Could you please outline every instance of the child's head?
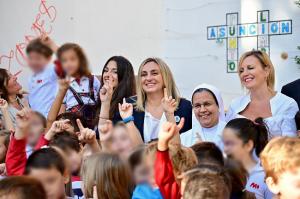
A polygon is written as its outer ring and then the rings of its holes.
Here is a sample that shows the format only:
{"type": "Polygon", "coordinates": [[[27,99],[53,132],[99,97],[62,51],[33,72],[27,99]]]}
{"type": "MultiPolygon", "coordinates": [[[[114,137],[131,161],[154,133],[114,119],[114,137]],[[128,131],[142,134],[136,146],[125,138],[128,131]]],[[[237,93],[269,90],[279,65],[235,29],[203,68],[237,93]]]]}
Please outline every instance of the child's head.
{"type": "Polygon", "coordinates": [[[201,142],[196,144],[195,144],[191,147],[195,153],[198,159],[198,164],[210,164],[208,163],[216,164],[220,166],[224,166],[224,160],[222,152],[214,143],[210,142],[201,142]]]}
{"type": "Polygon", "coordinates": [[[83,120],[78,114],[71,112],[67,112],[63,113],[57,116],[56,120],[69,120],[69,122],[65,124],[67,125],[66,131],[73,134],[74,133],[79,132],[79,128],[77,124],[76,120],[79,119],[83,125],[83,126],[87,126],[85,124],[84,118],[83,120]]]}
{"type": "Polygon", "coordinates": [[[111,148],[111,150],[117,153],[122,157],[126,157],[127,158],[132,150],[133,150],[133,144],[128,134],[128,129],[124,123],[117,123],[114,127],[112,131],[111,148]]]}
{"type": "Polygon", "coordinates": [[[1,180],[0,183],[0,199],[46,199],[47,197],[45,190],[40,181],[39,181],[34,178],[26,176],[12,176],[14,177],[9,177],[1,180]]]}
{"type": "Polygon", "coordinates": [[[63,198],[65,195],[65,185],[69,180],[69,176],[66,168],[65,161],[61,154],[53,148],[43,148],[32,153],[29,157],[26,164],[25,170],[25,174],[35,178],[39,180],[43,185],[47,194],[47,199],[52,199],[63,198]]]}
{"type": "Polygon", "coordinates": [[[32,114],[30,126],[30,130],[28,134],[27,141],[27,145],[28,143],[31,147],[35,147],[41,135],[45,130],[46,126],[46,118],[40,113],[36,111],[35,110],[32,114]]]}
{"type": "Polygon", "coordinates": [[[255,199],[255,195],[245,190],[245,187],[247,183],[248,172],[247,171],[242,165],[241,163],[230,158],[227,158],[225,161],[225,168],[229,175],[230,176],[232,189],[231,194],[231,198],[251,199],[255,199]]]}
{"type": "Polygon", "coordinates": [[[173,169],[174,175],[178,181],[178,177],[185,172],[190,169],[197,165],[198,161],[194,151],[190,148],[174,144],[170,145],[169,146],[169,150],[170,158],[172,162],[173,169]]]}
{"type": "Polygon", "coordinates": [[[64,71],[70,76],[75,77],[90,76],[91,72],[89,71],[88,62],[87,58],[83,50],[78,44],[72,43],[66,43],[59,48],[57,52],[57,56],[61,63],[64,71]]]}
{"type": "Polygon", "coordinates": [[[280,199],[299,199],[300,197],[300,142],[299,138],[278,137],[271,140],[266,146],[262,152],[260,156],[262,165],[265,171],[266,175],[266,183],[271,191],[275,194],[279,196],[280,199]]]}
{"type": "Polygon", "coordinates": [[[148,181],[147,179],[148,184],[153,185],[151,186],[156,186],[154,165],[155,163],[156,154],[157,150],[157,140],[146,145],[145,150],[143,156],[143,163],[148,171],[148,181]]]}
{"type": "Polygon", "coordinates": [[[27,46],[26,51],[28,59],[28,64],[32,71],[33,70],[34,72],[38,72],[44,69],[46,65],[50,62],[53,52],[50,47],[49,47],[42,42],[40,38],[38,38],[31,41],[30,42],[27,46]]]}
{"type": "Polygon", "coordinates": [[[65,155],[68,165],[69,167],[70,165],[70,170],[73,174],[77,174],[79,172],[82,161],[82,147],[79,141],[77,136],[68,132],[60,132],[62,133],[57,133],[52,139],[49,144],[49,146],[53,147],[57,147],[62,150],[65,155]]]}
{"type": "Polygon", "coordinates": [[[149,170],[145,164],[145,163],[143,160],[143,156],[145,149],[144,145],[140,147],[136,148],[130,155],[128,159],[133,176],[135,184],[139,184],[143,183],[148,182],[149,176],[149,170]]]}
{"type": "Polygon", "coordinates": [[[6,154],[7,152],[10,139],[10,132],[6,130],[0,130],[0,163],[4,163],[5,161],[6,154]]]}
{"type": "Polygon", "coordinates": [[[184,178],[181,184],[181,190],[183,199],[203,199],[201,198],[210,199],[229,199],[231,190],[230,179],[227,173],[223,168],[216,165],[201,165],[196,168],[186,172],[184,175],[184,178]]]}
{"type": "Polygon", "coordinates": [[[127,164],[116,154],[98,153],[99,154],[94,154],[88,157],[83,163],[81,171],[81,175],[83,183],[84,194],[86,198],[93,198],[93,187],[96,186],[98,198],[115,198],[130,199],[133,190],[133,186],[131,174],[127,164]]]}
{"type": "Polygon", "coordinates": [[[245,118],[238,118],[232,120],[228,122],[223,132],[224,150],[227,156],[231,157],[239,161],[245,157],[254,157],[252,153],[254,149],[256,153],[258,157],[261,152],[268,141],[268,131],[266,127],[261,118],[255,120],[255,122],[245,118]]]}

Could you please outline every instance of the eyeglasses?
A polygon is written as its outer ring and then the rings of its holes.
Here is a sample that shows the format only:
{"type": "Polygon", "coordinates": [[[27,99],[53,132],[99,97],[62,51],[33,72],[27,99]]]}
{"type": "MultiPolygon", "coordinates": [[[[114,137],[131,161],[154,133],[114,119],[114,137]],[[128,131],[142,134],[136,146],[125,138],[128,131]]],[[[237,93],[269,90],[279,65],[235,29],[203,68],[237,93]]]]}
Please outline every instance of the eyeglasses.
{"type": "Polygon", "coordinates": [[[207,109],[214,105],[214,103],[206,102],[205,102],[202,104],[198,103],[193,105],[193,108],[196,110],[200,110],[202,106],[204,109],[207,109]]]}

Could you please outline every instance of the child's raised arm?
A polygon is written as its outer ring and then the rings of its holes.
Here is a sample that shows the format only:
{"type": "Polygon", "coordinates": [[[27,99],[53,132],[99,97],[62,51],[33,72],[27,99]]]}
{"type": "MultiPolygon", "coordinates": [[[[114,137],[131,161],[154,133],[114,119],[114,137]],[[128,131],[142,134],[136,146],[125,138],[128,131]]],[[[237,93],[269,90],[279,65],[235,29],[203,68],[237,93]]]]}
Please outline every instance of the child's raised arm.
{"type": "Polygon", "coordinates": [[[76,121],[79,128],[80,132],[77,133],[79,141],[86,144],[86,145],[84,146],[89,148],[87,150],[91,152],[93,154],[101,151],[101,149],[98,143],[96,138],[96,134],[95,131],[91,130],[92,129],[86,128],[84,127],[79,119],[76,120],[76,121]]]}
{"type": "Polygon", "coordinates": [[[125,97],[122,104],[119,103],[119,109],[120,115],[127,127],[128,128],[129,136],[133,143],[134,148],[135,147],[140,145],[144,143],[143,142],[141,135],[139,131],[136,127],[133,121],[134,121],[134,119],[132,115],[133,113],[133,106],[131,103],[127,103],[125,97]]]}
{"type": "Polygon", "coordinates": [[[58,46],[51,38],[51,37],[48,36],[48,34],[45,34],[45,33],[41,35],[40,38],[42,42],[46,45],[55,53],[56,53],[59,47],[58,46]]]}
{"type": "Polygon", "coordinates": [[[158,186],[164,198],[165,199],[175,199],[180,198],[180,190],[179,186],[176,182],[174,174],[171,160],[169,156],[169,152],[168,151],[170,142],[183,126],[184,124],[184,120],[183,117],[178,125],[178,127],[176,124],[168,122],[164,124],[160,130],[159,135],[157,149],[158,147],[158,150],[156,154],[155,167],[155,179],[158,186]]]}
{"type": "Polygon", "coordinates": [[[16,114],[16,121],[17,123],[16,132],[12,134],[11,138],[6,157],[6,167],[8,176],[15,175],[23,175],[27,159],[26,154],[25,147],[26,149],[26,139],[28,134],[30,123],[30,118],[32,114],[32,111],[28,108],[24,108],[16,114]]]}
{"type": "Polygon", "coordinates": [[[46,130],[48,130],[52,125],[52,124],[56,119],[56,118],[60,111],[62,106],[63,101],[70,84],[70,82],[69,78],[64,78],[66,79],[60,79],[58,80],[59,88],[58,93],[52,105],[47,118],[47,125],[46,130]]]}

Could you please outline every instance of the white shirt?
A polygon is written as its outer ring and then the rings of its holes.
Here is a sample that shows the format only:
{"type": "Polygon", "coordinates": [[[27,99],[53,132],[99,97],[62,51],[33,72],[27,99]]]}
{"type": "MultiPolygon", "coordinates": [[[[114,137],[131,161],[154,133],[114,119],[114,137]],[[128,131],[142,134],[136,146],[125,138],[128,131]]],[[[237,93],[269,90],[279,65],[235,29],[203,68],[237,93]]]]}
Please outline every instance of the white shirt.
{"type": "Polygon", "coordinates": [[[265,173],[259,162],[258,162],[254,168],[253,168],[249,174],[249,178],[248,178],[246,186],[246,190],[255,194],[256,199],[271,199],[273,198],[273,194],[270,191],[265,183],[265,173]]]}
{"type": "MultiPolygon", "coordinates": [[[[78,85],[78,82],[73,78],[71,79],[71,83],[70,85],[77,93],[81,95],[81,99],[83,100],[84,104],[94,104],[94,101],[88,96],[89,90],[89,78],[85,76],[84,76],[80,78],[80,82],[78,85]]],[[[68,89],[64,99],[64,103],[66,106],[66,110],[68,110],[77,105],[78,105],[78,103],[70,89],[68,89]]],[[[94,92],[94,96],[96,101],[97,101],[100,88],[100,81],[94,76],[93,86],[94,92]]]]}
{"type": "Polygon", "coordinates": [[[54,65],[49,63],[43,71],[38,73],[31,76],[29,80],[29,90],[28,101],[31,108],[32,109],[41,113],[47,118],[48,113],[56,96],[58,88],[57,80],[57,76],[55,72],[54,65]]]}
{"type": "Polygon", "coordinates": [[[161,127],[163,123],[167,121],[167,120],[164,113],[163,114],[161,118],[162,119],[158,119],[152,116],[150,112],[146,112],[145,110],[144,125],[144,142],[146,143],[154,139],[158,138],[158,134],[161,127]]]}
{"type": "Polygon", "coordinates": [[[225,128],[226,124],[224,121],[219,121],[218,124],[210,128],[205,128],[200,126],[200,128],[194,128],[194,124],[192,129],[184,133],[180,134],[181,144],[187,147],[190,147],[195,144],[199,139],[200,137],[201,141],[210,142],[212,142],[216,144],[222,151],[224,149],[222,138],[223,129],[225,128]]]}
{"type": "MultiPolygon", "coordinates": [[[[279,92],[277,92],[275,96],[270,99],[270,103],[272,116],[264,119],[264,121],[268,127],[270,134],[269,138],[277,136],[286,136],[295,137],[297,134],[295,119],[294,119],[296,114],[299,109],[295,100],[279,92]]],[[[243,96],[236,99],[232,102],[226,115],[226,120],[229,121],[235,118],[240,118],[245,116],[238,114],[243,111],[251,101],[249,93],[248,95],[243,96]]]]}

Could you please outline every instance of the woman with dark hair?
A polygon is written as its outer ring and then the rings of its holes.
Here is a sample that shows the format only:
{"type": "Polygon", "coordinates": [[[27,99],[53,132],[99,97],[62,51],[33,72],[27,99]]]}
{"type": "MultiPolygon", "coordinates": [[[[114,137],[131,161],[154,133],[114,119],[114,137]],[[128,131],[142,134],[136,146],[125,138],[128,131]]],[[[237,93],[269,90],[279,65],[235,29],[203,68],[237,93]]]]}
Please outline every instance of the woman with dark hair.
{"type": "Polygon", "coordinates": [[[11,130],[13,130],[10,123],[9,125],[9,118],[15,127],[16,121],[15,117],[17,112],[23,108],[24,106],[28,106],[27,103],[22,98],[21,92],[22,86],[18,83],[17,78],[15,75],[13,75],[8,71],[6,69],[0,68],[0,90],[1,108],[0,115],[3,114],[6,129],[11,130]]]}
{"type": "Polygon", "coordinates": [[[123,98],[128,98],[133,96],[136,94],[135,79],[133,67],[129,60],[122,56],[113,56],[107,60],[102,71],[101,81],[101,85],[100,98],[101,102],[100,121],[102,119],[107,120],[109,119],[112,120],[116,112],[118,112],[118,104],[122,102],[123,98]]]}

